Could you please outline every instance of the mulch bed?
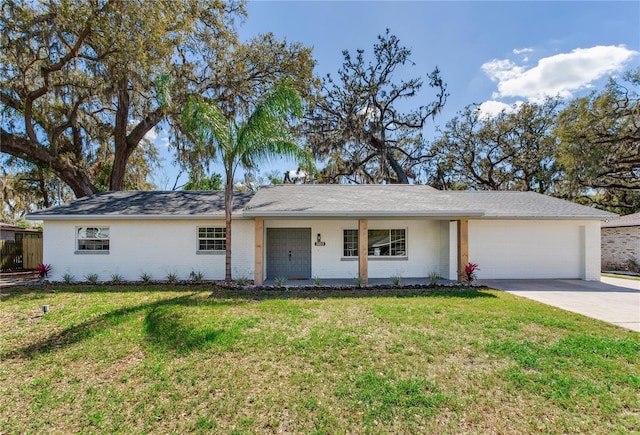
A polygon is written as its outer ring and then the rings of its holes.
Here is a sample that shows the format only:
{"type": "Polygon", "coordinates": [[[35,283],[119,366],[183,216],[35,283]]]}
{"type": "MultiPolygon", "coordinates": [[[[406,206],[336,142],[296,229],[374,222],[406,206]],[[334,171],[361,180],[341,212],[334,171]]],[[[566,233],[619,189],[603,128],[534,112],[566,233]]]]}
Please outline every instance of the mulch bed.
{"type": "Polygon", "coordinates": [[[37,277],[37,272],[13,277],[16,281],[5,281],[3,273],[3,290],[11,290],[11,294],[26,291],[32,291],[34,286],[40,291],[49,292],[54,292],[60,287],[82,290],[97,287],[105,291],[123,291],[123,287],[130,291],[148,291],[150,287],[159,287],[160,291],[169,288],[196,292],[211,291],[210,298],[250,299],[254,300],[277,299],[311,298],[362,297],[382,296],[405,297],[432,295],[451,295],[472,292],[489,288],[485,286],[462,284],[458,283],[443,285],[374,285],[363,287],[358,287],[354,285],[332,286],[313,285],[303,286],[255,286],[250,283],[243,285],[221,281],[206,281],[200,282],[180,281],[171,284],[164,281],[154,281],[146,282],[136,281],[115,283],[110,281],[93,283],[81,282],[66,283],[58,282],[40,281],[37,277]]]}

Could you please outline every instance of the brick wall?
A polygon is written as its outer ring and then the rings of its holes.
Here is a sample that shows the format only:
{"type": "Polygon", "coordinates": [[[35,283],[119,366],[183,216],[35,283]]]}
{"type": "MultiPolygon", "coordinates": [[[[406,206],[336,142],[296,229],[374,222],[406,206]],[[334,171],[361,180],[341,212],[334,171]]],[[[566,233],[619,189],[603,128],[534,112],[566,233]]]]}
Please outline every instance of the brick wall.
{"type": "Polygon", "coordinates": [[[602,254],[601,258],[603,270],[625,270],[629,269],[629,260],[633,260],[636,264],[640,264],[640,227],[637,226],[633,227],[620,227],[602,228],[601,232],[602,254]]]}

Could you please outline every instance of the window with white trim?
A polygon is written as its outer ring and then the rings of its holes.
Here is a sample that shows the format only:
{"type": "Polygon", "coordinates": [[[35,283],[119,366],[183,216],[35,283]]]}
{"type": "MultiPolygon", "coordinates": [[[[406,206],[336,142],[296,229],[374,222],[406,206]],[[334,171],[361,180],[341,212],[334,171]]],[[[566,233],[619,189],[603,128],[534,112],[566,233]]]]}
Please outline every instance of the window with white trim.
{"type": "MultiPolygon", "coordinates": [[[[406,229],[368,229],[368,256],[375,257],[404,257],[407,255],[406,250],[406,229]]],[[[343,232],[343,257],[358,257],[358,230],[352,229],[345,229],[343,232]]]]}
{"type": "Polygon", "coordinates": [[[358,256],[358,229],[345,229],[343,232],[343,257],[354,257],[358,256]]]}
{"type": "Polygon", "coordinates": [[[202,227],[198,229],[198,251],[226,251],[226,227],[202,227]]]}
{"type": "Polygon", "coordinates": [[[77,227],[77,251],[88,252],[108,252],[110,248],[110,236],[109,227],[77,227]]]}

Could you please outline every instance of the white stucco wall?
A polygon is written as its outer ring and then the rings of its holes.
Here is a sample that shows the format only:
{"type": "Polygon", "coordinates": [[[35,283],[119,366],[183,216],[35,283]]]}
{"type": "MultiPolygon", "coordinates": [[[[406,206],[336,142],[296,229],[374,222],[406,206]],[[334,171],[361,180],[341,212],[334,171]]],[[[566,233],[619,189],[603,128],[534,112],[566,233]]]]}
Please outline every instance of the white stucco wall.
{"type": "MultiPolygon", "coordinates": [[[[407,229],[407,257],[402,259],[378,257],[369,257],[369,278],[388,278],[392,276],[411,277],[427,277],[432,271],[442,274],[441,269],[448,269],[448,252],[442,258],[441,240],[444,224],[448,229],[448,220],[445,224],[434,220],[399,220],[369,219],[369,229],[407,229]]],[[[343,229],[358,229],[358,219],[311,219],[307,220],[265,219],[264,223],[265,233],[267,228],[311,228],[312,240],[312,276],[326,279],[339,278],[355,278],[358,274],[358,258],[343,258],[343,229]],[[318,232],[321,236],[324,246],[314,246],[318,232]]],[[[265,257],[265,277],[268,259],[265,257]]]]}
{"type": "MultiPolygon", "coordinates": [[[[101,281],[109,281],[115,273],[127,280],[139,280],[143,273],[149,274],[153,280],[165,280],[168,274],[173,273],[181,280],[187,280],[192,271],[202,272],[204,279],[224,279],[225,269],[225,253],[207,254],[197,254],[197,227],[205,227],[224,226],[224,220],[171,220],[167,221],[153,220],[117,220],[113,221],[47,221],[44,225],[44,263],[52,265],[51,281],[60,281],[65,273],[73,275],[77,281],[84,281],[87,274],[96,273],[101,281]],[[108,254],[96,253],[76,253],[76,228],[81,226],[110,227],[110,248],[108,254]]],[[[235,219],[232,225],[232,270],[234,278],[241,277],[253,278],[254,250],[254,220],[243,220],[235,219]]]]}
{"type": "Polygon", "coordinates": [[[554,278],[598,280],[600,258],[598,221],[546,220],[469,220],[469,261],[479,265],[478,279],[550,279],[554,278]]]}
{"type": "MultiPolygon", "coordinates": [[[[202,272],[205,279],[224,279],[224,254],[197,254],[197,227],[202,226],[224,226],[224,221],[168,220],[117,220],[113,221],[46,221],[44,227],[44,262],[53,266],[50,280],[59,281],[67,272],[81,282],[88,273],[97,273],[100,280],[108,281],[115,273],[127,280],[139,280],[143,272],[151,275],[152,279],[164,280],[169,273],[175,273],[179,279],[188,279],[192,271],[202,272]],[[110,230],[110,250],[108,254],[76,253],[76,228],[80,226],[108,226],[110,230]]],[[[479,264],[478,278],[483,279],[571,278],[598,280],[600,275],[600,221],[540,220],[469,220],[469,261],[479,264]]],[[[407,259],[369,258],[369,278],[389,278],[394,275],[406,278],[426,277],[433,271],[448,279],[457,279],[457,222],[448,220],[410,219],[369,219],[369,229],[390,229],[405,228],[407,232],[407,259]]],[[[265,237],[267,228],[311,228],[312,277],[353,279],[358,275],[358,259],[343,257],[343,229],[358,229],[358,219],[310,219],[306,220],[264,219],[265,237]],[[319,232],[325,245],[313,245],[319,232]]],[[[250,219],[234,219],[233,224],[232,267],[233,277],[253,278],[255,243],[255,222],[250,219]]],[[[268,259],[263,262],[265,277],[268,259]]]]}

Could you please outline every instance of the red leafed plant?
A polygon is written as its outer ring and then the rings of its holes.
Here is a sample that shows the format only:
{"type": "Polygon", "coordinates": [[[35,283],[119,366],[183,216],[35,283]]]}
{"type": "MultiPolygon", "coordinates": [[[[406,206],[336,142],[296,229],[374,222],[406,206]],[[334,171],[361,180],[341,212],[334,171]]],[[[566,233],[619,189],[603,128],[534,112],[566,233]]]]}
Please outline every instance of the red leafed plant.
{"type": "Polygon", "coordinates": [[[42,263],[37,265],[36,270],[38,273],[40,278],[46,278],[51,270],[52,270],[52,266],[49,264],[42,264],[42,263]]]}
{"type": "Polygon", "coordinates": [[[466,278],[467,282],[471,282],[475,280],[477,277],[476,271],[481,270],[478,268],[478,264],[474,263],[469,263],[465,266],[464,270],[464,274],[466,278]]]}

